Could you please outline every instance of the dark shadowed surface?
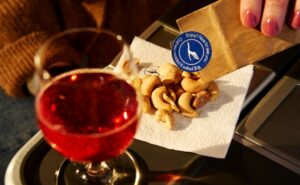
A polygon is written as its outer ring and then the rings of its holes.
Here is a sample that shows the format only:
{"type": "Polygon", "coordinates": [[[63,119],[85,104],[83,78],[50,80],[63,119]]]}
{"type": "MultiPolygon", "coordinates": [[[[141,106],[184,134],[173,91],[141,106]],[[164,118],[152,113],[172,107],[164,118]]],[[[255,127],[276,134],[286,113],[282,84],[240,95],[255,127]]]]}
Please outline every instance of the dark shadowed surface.
{"type": "Polygon", "coordinates": [[[37,127],[35,121],[34,106],[34,102],[33,98],[21,99],[16,99],[5,96],[1,90],[0,92],[0,130],[1,128],[0,141],[0,184],[4,183],[4,176],[7,166],[9,162],[13,156],[23,144],[27,142],[37,131],[37,127]]]}

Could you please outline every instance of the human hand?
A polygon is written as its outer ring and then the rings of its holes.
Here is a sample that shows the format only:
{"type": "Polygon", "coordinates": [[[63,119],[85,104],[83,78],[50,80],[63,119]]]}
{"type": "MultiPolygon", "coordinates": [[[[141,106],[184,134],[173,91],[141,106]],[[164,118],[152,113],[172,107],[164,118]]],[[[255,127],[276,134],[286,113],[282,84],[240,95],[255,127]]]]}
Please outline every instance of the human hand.
{"type": "Polygon", "coordinates": [[[285,22],[287,16],[292,16],[288,24],[295,29],[300,29],[300,0],[292,0],[293,6],[290,13],[288,9],[289,0],[268,0],[262,1],[264,0],[241,0],[240,11],[240,17],[242,22],[244,26],[249,27],[256,27],[261,22],[261,32],[267,36],[274,36],[280,33],[285,22]]]}

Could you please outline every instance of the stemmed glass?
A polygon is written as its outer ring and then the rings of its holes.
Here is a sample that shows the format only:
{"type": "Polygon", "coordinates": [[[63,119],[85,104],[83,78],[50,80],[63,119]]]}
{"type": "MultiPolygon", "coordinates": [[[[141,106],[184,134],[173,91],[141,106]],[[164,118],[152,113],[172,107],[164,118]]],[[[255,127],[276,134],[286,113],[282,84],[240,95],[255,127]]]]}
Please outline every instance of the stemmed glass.
{"type": "Polygon", "coordinates": [[[50,38],[38,51],[35,57],[35,69],[34,82],[39,88],[36,100],[36,113],[38,124],[46,140],[51,147],[67,158],[57,172],[56,180],[58,184],[136,184],[140,181],[139,168],[133,156],[126,150],[131,143],[137,129],[140,110],[138,93],[132,84],[136,77],[137,71],[132,59],[128,46],[122,37],[108,31],[94,28],[79,28],[65,31],[50,38]]]}

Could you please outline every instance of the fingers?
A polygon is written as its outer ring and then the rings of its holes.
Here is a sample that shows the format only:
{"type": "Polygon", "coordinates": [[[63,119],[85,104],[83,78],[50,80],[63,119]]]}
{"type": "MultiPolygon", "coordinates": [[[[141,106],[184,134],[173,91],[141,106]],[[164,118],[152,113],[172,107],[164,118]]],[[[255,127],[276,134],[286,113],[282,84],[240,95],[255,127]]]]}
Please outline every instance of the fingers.
{"type": "Polygon", "coordinates": [[[293,28],[298,29],[300,28],[300,0],[296,0],[293,15],[291,25],[293,28]]]}
{"type": "MultiPolygon", "coordinates": [[[[290,0],[264,0],[266,1],[260,0],[241,0],[240,11],[240,18],[244,26],[249,27],[256,27],[261,21],[261,31],[267,36],[274,36],[280,33],[284,24],[286,18],[288,5],[290,0]],[[263,8],[263,2],[265,3],[263,8]]],[[[300,29],[300,0],[294,0],[295,4],[292,15],[291,21],[290,23],[292,27],[296,29],[300,29]]]]}
{"type": "Polygon", "coordinates": [[[240,17],[243,24],[244,25],[248,27],[253,27],[257,26],[260,21],[261,17],[262,7],[262,0],[241,0],[240,11],[240,17]]]}
{"type": "Polygon", "coordinates": [[[261,29],[264,34],[268,36],[274,36],[280,33],[284,23],[287,11],[288,3],[290,1],[286,0],[266,0],[265,3],[262,20],[261,29]]]}

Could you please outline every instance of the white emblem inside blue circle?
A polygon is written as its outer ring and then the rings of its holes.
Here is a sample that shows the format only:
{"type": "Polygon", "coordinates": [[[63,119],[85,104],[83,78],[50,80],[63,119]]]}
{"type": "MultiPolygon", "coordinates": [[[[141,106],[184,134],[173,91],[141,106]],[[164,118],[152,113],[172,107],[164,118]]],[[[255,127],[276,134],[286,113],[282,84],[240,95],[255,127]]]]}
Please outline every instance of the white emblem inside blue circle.
{"type": "Polygon", "coordinates": [[[179,48],[179,56],[182,61],[187,65],[195,65],[202,61],[204,56],[203,53],[205,52],[204,49],[203,45],[198,41],[195,39],[190,39],[183,42],[182,43],[179,48]],[[188,61],[189,63],[185,62],[188,61]],[[182,53],[184,54],[181,54],[182,53]]]}
{"type": "Polygon", "coordinates": [[[204,68],[209,62],[211,58],[212,53],[212,49],[209,40],[203,35],[197,32],[194,32],[190,31],[192,32],[187,32],[183,33],[175,39],[172,49],[172,56],[175,63],[178,67],[185,71],[191,72],[198,71],[204,68]]]}

